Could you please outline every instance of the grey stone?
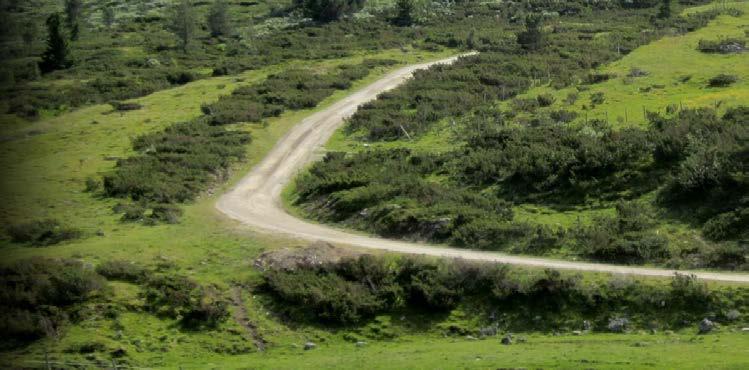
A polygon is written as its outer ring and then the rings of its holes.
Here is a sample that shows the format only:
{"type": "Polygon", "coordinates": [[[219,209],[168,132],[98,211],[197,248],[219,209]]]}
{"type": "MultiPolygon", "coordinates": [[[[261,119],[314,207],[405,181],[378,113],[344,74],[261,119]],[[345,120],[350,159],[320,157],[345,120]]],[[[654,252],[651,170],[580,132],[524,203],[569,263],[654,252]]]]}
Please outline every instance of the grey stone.
{"type": "Polygon", "coordinates": [[[626,318],[613,318],[609,320],[608,326],[607,326],[610,331],[618,333],[621,333],[625,331],[629,325],[629,320],[626,318]]]}
{"type": "Polygon", "coordinates": [[[583,330],[588,331],[592,329],[592,325],[590,321],[586,320],[584,320],[583,323],[583,330]]]}
{"type": "Polygon", "coordinates": [[[306,342],[304,346],[304,350],[310,350],[316,348],[316,344],[312,342],[306,342]]]}
{"type": "Polygon", "coordinates": [[[479,334],[481,337],[496,336],[497,334],[497,327],[495,326],[487,326],[489,327],[484,327],[479,329],[479,334]]]}
{"type": "Polygon", "coordinates": [[[510,345],[513,343],[513,339],[512,334],[507,333],[501,340],[501,343],[504,345],[510,345]]]}
{"type": "Polygon", "coordinates": [[[578,330],[574,330],[573,332],[572,330],[572,334],[576,336],[578,336],[582,335],[582,331],[578,330]]]}
{"type": "Polygon", "coordinates": [[[361,341],[357,341],[356,343],[356,347],[363,347],[367,345],[367,342],[361,341]]]}
{"type": "Polygon", "coordinates": [[[726,318],[731,321],[735,321],[739,319],[741,317],[741,313],[737,310],[735,309],[731,309],[733,310],[729,310],[726,314],[726,318]]]}
{"type": "Polygon", "coordinates": [[[704,318],[698,325],[699,333],[702,334],[706,334],[710,332],[715,329],[715,323],[710,320],[706,318],[704,318]]]}

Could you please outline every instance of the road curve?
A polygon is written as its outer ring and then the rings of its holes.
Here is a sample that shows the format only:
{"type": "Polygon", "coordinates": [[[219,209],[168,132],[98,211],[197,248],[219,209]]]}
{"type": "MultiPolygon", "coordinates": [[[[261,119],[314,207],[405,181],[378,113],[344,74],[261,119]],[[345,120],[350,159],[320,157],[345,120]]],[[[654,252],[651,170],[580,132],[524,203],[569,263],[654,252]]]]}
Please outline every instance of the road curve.
{"type": "MultiPolygon", "coordinates": [[[[355,234],[324,225],[312,223],[296,218],[285,211],[280,197],[284,187],[301,169],[315,159],[315,152],[324,145],[345,119],[354,113],[359,105],[374,99],[378,94],[396,87],[411,77],[414,71],[440,63],[451,63],[459,57],[453,57],[434,62],[412,65],[397,70],[326,108],[305,118],[285,135],[262,161],[234,187],[219,198],[215,208],[229,217],[260,231],[281,234],[311,241],[324,241],[340,245],[345,245],[403,253],[493,262],[535,267],[659,277],[673,276],[675,270],[579,262],[510,255],[494,252],[478,251],[379,238],[355,234]]],[[[749,274],[693,271],[679,271],[694,274],[700,279],[730,282],[749,283],[749,274]]]]}

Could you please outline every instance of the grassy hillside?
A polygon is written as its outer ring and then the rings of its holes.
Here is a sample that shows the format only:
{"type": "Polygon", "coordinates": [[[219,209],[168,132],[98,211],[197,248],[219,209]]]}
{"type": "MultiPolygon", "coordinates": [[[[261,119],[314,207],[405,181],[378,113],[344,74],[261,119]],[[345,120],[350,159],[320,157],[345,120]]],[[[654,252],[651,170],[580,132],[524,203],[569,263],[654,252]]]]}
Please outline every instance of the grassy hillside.
{"type": "MultiPolygon", "coordinates": [[[[559,282],[581,279],[585,284],[559,286],[560,294],[596,295],[593,286],[630,287],[623,296],[643,303],[644,307],[596,306],[599,327],[586,331],[578,300],[569,304],[575,308],[543,325],[525,325],[524,309],[507,309],[502,330],[480,341],[478,331],[494,316],[493,301],[458,297],[459,305],[430,311],[412,307],[381,310],[344,325],[294,316],[292,311],[312,312],[314,304],[289,304],[267,287],[267,275],[254,268],[256,258],[266,251],[299,246],[301,242],[248,230],[218,214],[213,207],[218,195],[234,184],[269,152],[278,139],[302,119],[402,65],[442,58],[469,46],[493,55],[481,60],[485,82],[515,67],[504,63],[502,53],[516,49],[514,33],[524,28],[515,16],[527,11],[524,4],[466,3],[419,4],[416,27],[395,27],[390,21],[393,1],[372,2],[352,18],[327,24],[309,23],[284,10],[288,3],[269,1],[231,1],[231,17],[239,36],[225,40],[210,38],[206,29],[200,28],[187,56],[175,48],[176,39],[164,30],[169,2],[118,1],[116,22],[110,31],[102,23],[101,3],[85,1],[82,34],[72,49],[82,65],[36,79],[15,78],[12,85],[3,84],[3,108],[9,108],[9,96],[35,97],[38,116],[3,115],[0,124],[0,220],[4,227],[50,218],[81,232],[81,237],[51,245],[12,242],[4,229],[0,241],[0,324],[21,333],[33,326],[35,337],[0,340],[0,367],[52,367],[255,368],[377,368],[530,367],[593,368],[652,367],[696,368],[706,364],[719,368],[746,368],[746,291],[742,286],[691,283],[687,287],[711,299],[710,310],[671,310],[642,292],[672,292],[672,279],[629,279],[607,275],[562,273],[559,282]],[[221,127],[251,134],[252,142],[243,147],[245,158],[231,162],[230,171],[194,200],[180,204],[183,213],[179,223],[148,226],[124,221],[112,208],[121,200],[86,190],[88,180],[97,181],[116,169],[117,161],[151,152],[132,148],[132,141],[144,135],[162,132],[178,123],[200,119],[205,107],[238,89],[259,87],[272,75],[299,68],[325,72],[371,59],[396,60],[396,65],[378,66],[346,88],[336,89],[314,108],[290,109],[257,122],[236,122],[221,127]],[[606,333],[608,319],[630,315],[634,326],[623,333],[606,333]],[[722,324],[708,335],[697,335],[698,321],[704,316],[722,324]],[[135,110],[113,110],[110,93],[125,93],[116,99],[142,106],[135,110]],[[113,82],[126,91],[86,89],[95,78],[113,82]],[[175,72],[192,72],[193,82],[170,84],[164,77],[175,72]],[[150,57],[165,61],[158,69],[139,65],[150,57]],[[129,88],[147,81],[159,81],[149,89],[133,91],[129,88]],[[500,344],[511,327],[516,331],[512,345],[500,344]],[[85,98],[74,103],[66,100],[82,87],[85,98]],[[214,69],[229,66],[229,76],[212,76],[214,69]],[[247,54],[228,55],[236,41],[247,54]],[[265,342],[265,352],[258,351],[257,341],[265,342]],[[306,342],[315,342],[315,349],[304,350],[306,342]],[[650,333],[647,319],[663,319],[652,324],[650,333]],[[513,324],[507,317],[524,317],[513,324]]],[[[560,27],[555,42],[570,36],[562,28],[572,26],[570,46],[583,51],[590,35],[606,37],[599,27],[626,34],[647,23],[654,9],[626,10],[613,5],[608,9],[585,9],[584,13],[550,21],[545,31],[560,27]],[[623,17],[611,27],[601,14],[623,17]],[[584,19],[600,17],[593,25],[584,19]]],[[[429,153],[453,151],[464,118],[445,115],[411,141],[366,142],[369,148],[410,148],[429,153]]],[[[564,225],[614,212],[610,203],[564,211],[538,204],[512,206],[517,218],[564,225]]],[[[20,71],[41,53],[41,32],[27,50],[16,32],[3,33],[3,70],[20,71]]],[[[539,77],[520,53],[513,60],[526,81],[501,80],[518,93],[553,90],[530,81],[539,77]]],[[[21,9],[2,7],[12,18],[30,17],[38,22],[60,6],[55,1],[22,2],[21,9]]],[[[626,72],[633,64],[651,72],[652,84],[673,75],[656,75],[656,61],[627,62],[657,40],[602,68],[626,72]]],[[[511,292],[521,295],[544,290],[542,270],[512,269],[511,280],[542,287],[528,290],[522,283],[511,292]]],[[[671,39],[693,38],[679,45],[693,47],[695,34],[724,26],[726,31],[746,23],[746,14],[739,18],[722,15],[703,29],[671,39]]],[[[329,145],[330,150],[358,151],[364,148],[361,131],[350,135],[341,130],[329,145]]],[[[498,85],[460,97],[479,108],[489,101],[482,94],[506,95],[498,85]]],[[[319,291],[324,305],[327,294],[333,295],[332,304],[364,283],[358,282],[319,291]]],[[[726,69],[742,74],[739,82],[720,92],[745,93],[744,69],[732,65],[726,69]]],[[[578,65],[575,60],[561,61],[555,67],[577,66],[574,71],[586,74],[594,59],[578,65]]],[[[550,4],[553,12],[578,8],[579,3],[550,4]]],[[[619,57],[609,48],[594,57],[607,62],[619,57]]],[[[658,32],[626,43],[634,47],[659,36],[658,32]]],[[[208,2],[196,2],[199,17],[206,16],[208,2]]],[[[435,111],[452,97],[443,94],[431,108],[435,111]]],[[[665,226],[696,235],[689,227],[676,223],[665,226]]],[[[693,70],[695,85],[711,74],[693,70]]],[[[445,183],[444,174],[435,174],[428,181],[445,183]]],[[[732,61],[744,55],[709,56],[732,61]]],[[[723,109],[734,101],[722,94],[723,109]]],[[[290,283],[314,283],[315,279],[294,280],[290,283]]],[[[443,73],[432,71],[422,75],[431,78],[443,73]]],[[[543,55],[529,58],[543,65],[543,55]]],[[[623,89],[614,78],[611,89],[623,89]]],[[[574,87],[573,74],[564,76],[574,87]]],[[[514,299],[503,302],[512,308],[514,299]]]]}
{"type": "MultiPolygon", "coordinates": [[[[491,60],[489,55],[434,73],[361,111],[328,144],[330,162],[316,166],[313,176],[301,176],[286,197],[291,207],[298,207],[309,217],[392,237],[443,242],[468,247],[571,258],[586,258],[625,263],[651,263],[686,268],[746,268],[746,216],[721,216],[721,223],[731,217],[736,226],[726,226],[732,235],[715,237],[716,215],[742,204],[744,185],[725,185],[740,192],[722,201],[698,205],[686,198],[668,202],[672,182],[687,178],[685,164],[664,164],[647,152],[662,149],[666,127],[690,120],[700,108],[712,109],[716,118],[746,102],[748,53],[709,53],[698,50],[699,41],[746,40],[747,2],[700,6],[683,12],[689,15],[723,12],[704,25],[680,30],[679,25],[659,29],[663,37],[631,50],[623,50],[619,40],[632,38],[625,25],[564,22],[554,23],[542,61],[525,71],[515,66],[493,77],[503,84],[496,100],[490,88],[483,92],[484,101],[461,105],[468,108],[450,113],[452,103],[432,104],[444,94],[453,94],[458,101],[475,86],[451,85],[471,74],[485,83],[476,66],[491,60]],[[629,230],[609,231],[592,236],[608,222],[624,221],[627,206],[638,213],[644,226],[629,230]],[[722,74],[729,74],[737,81],[726,86],[709,86],[711,79],[722,74]],[[529,80],[512,94],[505,81],[520,75],[529,80]],[[358,181],[344,182],[339,176],[355,167],[358,181]],[[570,59],[599,67],[554,66],[570,59]],[[614,51],[610,63],[597,63],[601,50],[614,51]],[[378,172],[383,162],[392,169],[390,179],[378,172]],[[551,37],[566,31],[581,33],[557,40],[551,37]],[[427,104],[407,100],[415,94],[427,104]],[[574,39],[587,40],[588,44],[573,45],[574,39]],[[575,54],[576,46],[590,52],[575,54]]],[[[709,138],[694,138],[685,154],[697,153],[694,142],[713,143],[709,138]]],[[[711,191],[724,185],[711,185],[701,188],[705,200],[711,191]]],[[[731,162],[742,167],[741,148],[731,162]]],[[[743,133],[726,134],[741,143],[743,133]]],[[[513,59],[504,54],[493,65],[513,59]]],[[[730,170],[741,183],[741,169],[730,170]]],[[[734,146],[726,142],[717,146],[729,150],[734,146]]],[[[647,28],[640,36],[657,32],[647,28]]],[[[531,54],[519,57],[533,61],[531,54]]],[[[675,136],[690,137],[683,131],[675,136]]]]}

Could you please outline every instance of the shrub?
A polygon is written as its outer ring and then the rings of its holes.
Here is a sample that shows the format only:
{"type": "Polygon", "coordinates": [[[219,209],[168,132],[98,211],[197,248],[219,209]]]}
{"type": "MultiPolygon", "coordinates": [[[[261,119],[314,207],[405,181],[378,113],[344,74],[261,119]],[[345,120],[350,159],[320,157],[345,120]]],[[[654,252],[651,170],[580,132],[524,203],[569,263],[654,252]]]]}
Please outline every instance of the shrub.
{"type": "Polygon", "coordinates": [[[539,106],[543,107],[547,107],[552,105],[555,101],[555,99],[553,95],[549,94],[541,94],[536,97],[539,106]]]}
{"type": "Polygon", "coordinates": [[[704,40],[702,39],[699,41],[697,49],[702,52],[707,53],[735,53],[740,52],[745,50],[746,43],[744,40],[736,38],[726,38],[728,39],[714,40],[704,40]]]}
{"type": "Polygon", "coordinates": [[[58,220],[49,219],[44,219],[9,226],[7,232],[13,242],[18,243],[27,243],[33,246],[47,246],[57,244],[64,241],[80,238],[83,234],[80,230],[64,226],[58,220]]]}
{"type": "MultiPolygon", "coordinates": [[[[612,318],[621,317],[622,311],[627,313],[627,328],[632,329],[649,326],[656,317],[665,327],[680,328],[713,312],[721,312],[747,304],[746,295],[732,289],[712,290],[691,276],[675,275],[670,284],[648,284],[632,279],[592,280],[551,270],[540,273],[524,270],[514,270],[502,265],[454,260],[439,260],[416,257],[371,256],[366,255],[318,265],[305,265],[292,270],[269,269],[264,272],[264,287],[278,302],[277,309],[287,314],[290,319],[333,324],[358,324],[377,314],[401,312],[405,310],[419,310],[431,315],[459,308],[461,312],[483,312],[501,310],[502,318],[490,317],[490,322],[514,330],[557,330],[584,319],[593,321],[594,327],[605,328],[612,318]]],[[[458,332],[463,335],[472,333],[471,323],[468,328],[446,329],[450,333],[458,332]]],[[[477,317],[473,320],[477,333],[485,319],[477,317]]]]}
{"type": "Polygon", "coordinates": [[[725,87],[730,85],[738,81],[738,77],[734,75],[724,74],[720,74],[713,77],[708,81],[708,87],[725,87]]]}
{"type": "Polygon", "coordinates": [[[42,337],[46,335],[56,335],[67,320],[72,307],[92,299],[105,293],[106,282],[103,278],[77,261],[42,258],[32,258],[19,261],[9,266],[0,268],[0,332],[4,333],[0,341],[0,348],[14,347],[42,337]]]}
{"type": "Polygon", "coordinates": [[[193,328],[205,327],[212,328],[227,318],[229,314],[227,304],[214,289],[203,286],[183,276],[175,275],[156,274],[150,276],[145,282],[143,295],[146,307],[151,312],[179,320],[180,324],[186,327],[193,328]]]}
{"type": "Polygon", "coordinates": [[[622,263],[642,263],[650,261],[663,261],[669,257],[668,240],[664,237],[650,231],[654,223],[653,219],[643,210],[647,209],[641,204],[635,203],[619,202],[616,207],[616,217],[600,217],[594,220],[593,224],[589,226],[578,226],[575,231],[578,249],[581,253],[597,260],[622,263]]]}
{"type": "Polygon", "coordinates": [[[110,103],[116,111],[126,111],[137,110],[142,109],[142,105],[138,103],[132,102],[114,102],[110,103]]]}
{"type": "Polygon", "coordinates": [[[589,74],[588,74],[585,80],[586,85],[587,84],[596,84],[601,83],[607,81],[615,76],[614,74],[604,73],[591,73],[589,74]]]}
{"type": "Polygon", "coordinates": [[[132,262],[121,260],[110,260],[99,264],[96,268],[97,273],[111,280],[120,280],[134,283],[143,281],[147,275],[147,271],[144,267],[132,262]]]}

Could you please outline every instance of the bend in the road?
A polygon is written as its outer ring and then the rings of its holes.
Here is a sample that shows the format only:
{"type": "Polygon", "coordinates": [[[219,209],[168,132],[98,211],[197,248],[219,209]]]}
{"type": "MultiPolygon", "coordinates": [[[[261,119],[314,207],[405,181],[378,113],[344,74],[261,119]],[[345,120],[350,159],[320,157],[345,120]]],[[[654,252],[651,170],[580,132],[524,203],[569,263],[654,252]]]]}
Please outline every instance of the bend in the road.
{"type": "MultiPolygon", "coordinates": [[[[314,152],[323,146],[345,119],[354,113],[358,106],[376,98],[378,94],[396,87],[412,76],[413,72],[440,63],[451,63],[459,57],[454,57],[443,60],[404,67],[388,75],[326,108],[307,117],[289,131],[262,161],[232,189],[221,197],[216,204],[217,209],[231,218],[261,231],[277,233],[308,240],[319,240],[341,245],[345,245],[403,253],[467,259],[535,267],[645,276],[672,276],[677,270],[556,260],[429,245],[365,236],[347,232],[328,226],[312,223],[296,218],[285,211],[281,201],[281,194],[284,187],[304,166],[314,159],[314,152]]],[[[749,283],[749,274],[740,274],[717,272],[679,271],[695,275],[701,279],[719,281],[749,283]]]]}

